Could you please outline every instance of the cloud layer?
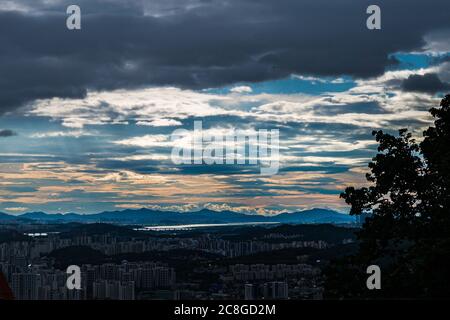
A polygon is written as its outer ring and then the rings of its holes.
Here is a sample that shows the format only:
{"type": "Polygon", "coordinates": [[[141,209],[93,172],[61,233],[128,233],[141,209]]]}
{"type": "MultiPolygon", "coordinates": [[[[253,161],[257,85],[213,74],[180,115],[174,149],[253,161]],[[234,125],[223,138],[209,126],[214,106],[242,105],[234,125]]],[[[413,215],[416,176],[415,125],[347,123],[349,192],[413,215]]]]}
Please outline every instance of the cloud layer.
{"type": "Polygon", "coordinates": [[[65,26],[65,9],[71,2],[66,0],[44,1],[19,0],[3,2],[0,6],[0,75],[0,113],[37,99],[56,97],[67,98],[84,97],[88,90],[106,90],[167,85],[193,89],[217,87],[238,82],[251,82],[282,78],[294,73],[324,76],[349,75],[363,78],[382,74],[386,66],[397,63],[389,54],[400,51],[420,50],[425,43],[423,39],[429,34],[440,32],[448,35],[449,24],[448,15],[449,3],[445,0],[434,0],[432,4],[417,0],[379,1],[382,12],[382,30],[371,32],[365,28],[366,10],[371,1],[287,0],[275,3],[271,0],[232,0],[228,1],[210,0],[169,1],[165,0],[133,1],[111,0],[77,1],[82,10],[82,31],[68,31],[65,26]]]}
{"type": "MultiPolygon", "coordinates": [[[[219,0],[124,0],[77,0],[82,10],[82,31],[68,31],[65,26],[65,9],[71,2],[64,0],[4,0],[0,4],[0,129],[0,158],[0,211],[19,212],[27,210],[91,212],[144,207],[184,211],[205,208],[267,214],[316,207],[325,207],[345,211],[346,206],[338,195],[347,185],[363,185],[368,162],[376,152],[376,144],[371,135],[373,128],[395,133],[397,129],[408,127],[418,138],[432,120],[427,109],[438,104],[450,81],[449,2],[434,0],[432,4],[416,0],[381,1],[382,30],[366,30],[366,11],[369,1],[287,0],[219,0]],[[279,129],[280,135],[280,167],[277,175],[262,176],[256,165],[177,165],[171,161],[171,133],[177,129],[193,130],[195,121],[202,121],[205,133],[227,133],[239,130],[279,129]]],[[[189,132],[178,142],[182,147],[192,138],[189,132]]]]}

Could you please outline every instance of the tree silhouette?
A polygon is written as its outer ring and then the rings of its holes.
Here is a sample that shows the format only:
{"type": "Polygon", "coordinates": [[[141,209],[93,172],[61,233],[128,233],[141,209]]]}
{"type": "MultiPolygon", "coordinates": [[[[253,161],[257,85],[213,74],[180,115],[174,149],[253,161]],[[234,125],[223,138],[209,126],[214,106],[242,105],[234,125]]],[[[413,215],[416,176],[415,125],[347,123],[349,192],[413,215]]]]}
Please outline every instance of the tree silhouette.
{"type": "Polygon", "coordinates": [[[369,215],[358,234],[359,250],[357,254],[331,263],[325,272],[325,298],[417,298],[450,297],[450,95],[446,95],[438,108],[433,108],[429,111],[435,120],[434,125],[425,131],[423,140],[419,145],[405,128],[400,130],[398,138],[380,131],[374,131],[373,134],[379,144],[378,153],[369,165],[370,173],[365,175],[371,186],[357,189],[349,186],[341,196],[351,207],[350,214],[354,215],[365,214],[369,215]],[[366,268],[373,264],[380,266],[382,273],[382,290],[368,290],[366,286],[366,268]]]}

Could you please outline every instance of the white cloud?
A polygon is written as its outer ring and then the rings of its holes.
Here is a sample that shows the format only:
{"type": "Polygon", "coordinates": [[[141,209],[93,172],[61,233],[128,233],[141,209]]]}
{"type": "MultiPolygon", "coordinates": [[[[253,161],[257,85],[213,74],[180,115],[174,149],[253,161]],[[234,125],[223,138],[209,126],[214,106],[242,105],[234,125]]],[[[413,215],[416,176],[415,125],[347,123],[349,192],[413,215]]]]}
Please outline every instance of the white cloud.
{"type": "Polygon", "coordinates": [[[91,136],[95,135],[91,132],[84,131],[80,130],[74,130],[70,131],[58,131],[35,133],[29,136],[32,138],[44,138],[63,137],[73,137],[78,138],[82,136],[91,136]]]}
{"type": "MultiPolygon", "coordinates": [[[[266,121],[271,123],[266,129],[272,129],[275,124],[283,127],[284,123],[321,124],[334,124],[353,125],[360,128],[358,134],[370,134],[372,129],[387,127],[397,129],[392,124],[401,128],[411,122],[411,127],[418,132],[430,124],[429,108],[438,104],[439,99],[426,94],[402,92],[398,85],[412,74],[424,74],[441,70],[443,65],[415,70],[402,70],[388,71],[378,77],[362,80],[355,80],[356,86],[344,92],[332,92],[319,95],[293,94],[268,94],[242,95],[233,93],[249,91],[241,86],[233,88],[231,94],[219,95],[173,88],[152,88],[136,90],[119,90],[108,92],[90,92],[85,99],[54,99],[38,101],[30,112],[31,114],[50,117],[61,121],[64,126],[80,128],[87,124],[125,123],[129,120],[137,121],[137,125],[156,127],[182,125],[180,119],[191,117],[223,116],[230,115],[247,119],[255,119],[262,124],[266,121]],[[363,108],[359,110],[354,107],[346,112],[332,111],[337,105],[340,110],[360,104],[376,105],[380,112],[375,113],[363,108]]],[[[304,152],[338,152],[371,149],[375,142],[371,140],[354,140],[349,132],[343,135],[330,128],[328,132],[315,129],[308,130],[308,137],[298,137],[281,140],[281,161],[301,165],[306,163],[311,165],[329,162],[346,165],[357,165],[369,159],[336,158],[317,158],[295,156],[290,148],[303,149],[304,152]]],[[[145,148],[163,148],[192,146],[193,128],[186,128],[186,134],[176,141],[171,141],[168,134],[150,134],[113,141],[117,145],[145,148]]],[[[234,122],[203,130],[204,135],[228,135],[236,125],[243,126],[234,122]]],[[[124,161],[153,160],[167,160],[169,155],[139,154],[115,159],[124,161]]],[[[250,130],[255,123],[251,120],[245,120],[246,127],[250,130]]],[[[62,136],[61,132],[45,133],[49,136],[62,136]]],[[[300,79],[319,81],[320,79],[298,76],[300,79]]],[[[337,78],[324,80],[342,82],[346,79],[337,78]]],[[[76,136],[81,130],[67,131],[76,136]]]]}
{"type": "Polygon", "coordinates": [[[339,77],[338,78],[322,77],[306,76],[302,75],[294,75],[291,77],[298,79],[315,83],[324,83],[341,84],[346,82],[347,81],[343,78],[339,77]]]}
{"type": "Polygon", "coordinates": [[[306,156],[304,157],[300,157],[298,158],[305,162],[316,163],[331,163],[339,165],[363,165],[367,164],[370,159],[371,158],[364,158],[342,157],[337,157],[315,156],[306,156]]]}
{"type": "Polygon", "coordinates": [[[237,86],[230,89],[230,92],[234,93],[238,93],[242,94],[245,93],[252,93],[252,88],[248,86],[237,86]]]}
{"type": "Polygon", "coordinates": [[[30,208],[24,207],[9,207],[4,209],[7,211],[14,212],[23,212],[29,209],[30,208]]]}
{"type": "Polygon", "coordinates": [[[290,147],[300,148],[304,148],[306,152],[319,152],[340,151],[338,152],[348,151],[361,150],[369,148],[369,147],[377,144],[376,140],[359,140],[352,142],[342,141],[334,137],[327,135],[322,136],[304,137],[297,137],[291,142],[290,147]]]}
{"type": "MultiPolygon", "coordinates": [[[[428,108],[437,104],[438,100],[426,94],[402,92],[398,87],[399,83],[413,74],[421,74],[440,71],[439,66],[424,69],[389,71],[379,77],[363,80],[356,80],[356,87],[343,92],[333,92],[316,96],[301,94],[218,95],[173,88],[152,88],[136,90],[119,90],[108,92],[90,92],[85,99],[53,99],[37,101],[29,114],[49,117],[62,122],[64,127],[81,128],[86,125],[96,125],[116,123],[126,124],[128,120],[136,120],[138,125],[149,126],[181,126],[181,119],[192,117],[223,116],[227,115],[245,118],[255,118],[260,121],[312,123],[340,123],[372,128],[383,126],[392,121],[413,119],[425,122],[429,121],[428,108]],[[358,103],[375,103],[387,112],[378,114],[360,112],[327,114],[318,114],[317,111],[322,109],[326,111],[328,106],[346,106],[358,103]],[[255,106],[248,109],[248,105],[255,106]]],[[[237,91],[247,91],[241,87],[235,87],[237,91]]]]}
{"type": "Polygon", "coordinates": [[[0,3],[0,11],[8,11],[27,12],[32,11],[32,9],[28,6],[22,3],[17,3],[16,1],[4,0],[0,3]]]}
{"type": "Polygon", "coordinates": [[[167,126],[179,126],[183,124],[179,121],[172,119],[166,119],[162,118],[164,119],[157,119],[150,121],[139,121],[136,123],[137,125],[146,126],[160,127],[167,126]]]}
{"type": "Polygon", "coordinates": [[[152,88],[133,90],[120,90],[96,92],[89,92],[85,99],[65,99],[55,98],[36,101],[28,114],[49,117],[55,120],[61,120],[64,126],[74,128],[81,128],[86,125],[98,125],[116,123],[126,124],[128,120],[145,121],[140,124],[146,123],[161,124],[161,119],[184,119],[191,116],[200,117],[229,114],[230,112],[214,104],[214,102],[228,100],[229,97],[173,88],[152,88]]]}
{"type": "Polygon", "coordinates": [[[160,161],[169,160],[170,156],[167,154],[140,154],[136,155],[133,155],[121,157],[117,157],[109,158],[110,160],[121,161],[142,161],[146,160],[155,161],[160,161]]]}
{"type": "Polygon", "coordinates": [[[130,138],[116,141],[113,142],[116,144],[128,146],[133,146],[145,148],[156,147],[167,147],[172,145],[171,141],[168,139],[171,137],[164,135],[146,135],[142,136],[134,137],[130,138]]]}
{"type": "Polygon", "coordinates": [[[97,179],[97,181],[106,182],[128,182],[142,184],[140,183],[153,184],[159,184],[167,182],[169,179],[166,177],[159,175],[152,175],[138,174],[134,172],[126,170],[121,171],[109,173],[97,179]]]}

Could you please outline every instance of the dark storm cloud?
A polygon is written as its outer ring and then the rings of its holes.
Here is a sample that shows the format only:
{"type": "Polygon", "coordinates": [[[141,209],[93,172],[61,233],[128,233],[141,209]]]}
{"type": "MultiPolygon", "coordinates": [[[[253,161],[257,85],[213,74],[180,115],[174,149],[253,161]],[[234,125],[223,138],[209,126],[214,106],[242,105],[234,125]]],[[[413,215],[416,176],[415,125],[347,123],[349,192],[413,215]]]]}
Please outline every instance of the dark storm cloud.
{"type": "Polygon", "coordinates": [[[376,102],[364,102],[362,103],[351,103],[344,105],[330,105],[322,106],[320,105],[315,107],[315,114],[322,115],[330,115],[350,113],[354,113],[377,114],[389,113],[384,109],[376,102]]]}
{"type": "Polygon", "coordinates": [[[441,81],[437,74],[433,73],[422,75],[410,75],[407,79],[403,81],[402,85],[402,89],[405,91],[420,92],[431,93],[431,94],[448,90],[450,90],[450,83],[445,83],[441,81]]]}
{"type": "Polygon", "coordinates": [[[366,8],[373,1],[286,0],[282,1],[264,0],[233,0],[229,1],[207,0],[174,1],[161,0],[141,1],[86,1],[77,1],[82,11],[82,30],[68,31],[65,26],[67,1],[51,2],[23,0],[14,2],[21,11],[3,11],[0,3],[0,113],[13,109],[35,99],[57,97],[83,97],[89,89],[100,90],[137,87],[145,85],[171,85],[189,88],[208,88],[243,81],[259,81],[283,77],[293,73],[321,75],[352,75],[358,77],[366,77],[381,74],[386,66],[396,62],[388,57],[391,52],[417,50],[423,45],[423,36],[431,31],[449,28],[448,12],[450,7],[448,0],[436,0],[431,3],[417,0],[379,1],[382,11],[382,30],[370,31],[366,29],[366,8]]]}
{"type": "Polygon", "coordinates": [[[11,130],[7,129],[3,130],[0,130],[0,138],[10,137],[13,136],[17,135],[17,133],[11,130]]]}

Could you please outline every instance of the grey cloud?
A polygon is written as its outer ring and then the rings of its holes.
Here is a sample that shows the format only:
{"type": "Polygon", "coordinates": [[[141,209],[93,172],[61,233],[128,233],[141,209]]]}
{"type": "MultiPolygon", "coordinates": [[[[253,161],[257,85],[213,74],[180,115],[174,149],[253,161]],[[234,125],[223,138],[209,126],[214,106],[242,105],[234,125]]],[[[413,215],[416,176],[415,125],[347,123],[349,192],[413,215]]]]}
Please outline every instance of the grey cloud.
{"type": "MultiPolygon", "coordinates": [[[[446,59],[447,59],[445,63],[443,63],[439,69],[438,74],[439,78],[444,82],[450,83],[450,55],[448,55],[446,59]]],[[[449,38],[450,40],[450,36],[449,34],[449,38]]]]}
{"type": "Polygon", "coordinates": [[[450,4],[445,0],[437,0],[430,4],[417,0],[379,1],[382,11],[382,30],[370,31],[365,28],[366,10],[371,1],[288,0],[276,2],[272,0],[232,0],[228,1],[210,0],[170,1],[162,0],[140,1],[98,0],[77,2],[82,9],[82,31],[68,31],[65,26],[65,8],[72,2],[66,1],[55,2],[23,0],[14,2],[22,11],[3,11],[0,6],[0,101],[0,114],[37,99],[56,97],[83,97],[88,90],[105,90],[153,85],[168,85],[197,89],[219,86],[242,81],[259,81],[284,77],[292,73],[322,75],[352,75],[356,77],[367,77],[381,74],[386,66],[396,62],[388,57],[390,52],[418,50],[424,45],[423,37],[433,31],[449,28],[448,11],[450,4]]]}
{"type": "Polygon", "coordinates": [[[329,105],[323,106],[319,105],[314,108],[315,114],[320,115],[329,115],[350,113],[354,113],[377,114],[383,114],[389,112],[384,109],[376,102],[365,102],[363,103],[351,103],[343,105],[329,105]]]}
{"type": "Polygon", "coordinates": [[[3,129],[5,130],[0,130],[0,137],[2,138],[9,137],[17,135],[17,133],[13,131],[8,129],[3,129]]]}
{"type": "Polygon", "coordinates": [[[431,93],[431,94],[448,90],[450,90],[450,84],[442,82],[438,76],[434,73],[430,73],[423,75],[412,75],[402,82],[402,89],[405,91],[420,92],[431,93]]]}

